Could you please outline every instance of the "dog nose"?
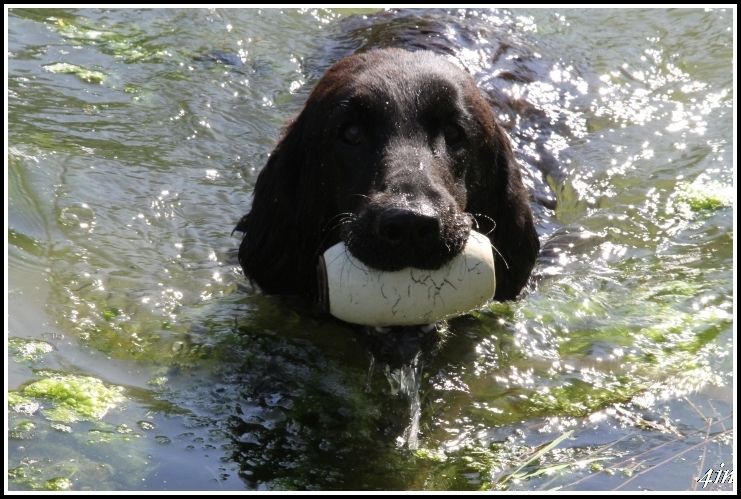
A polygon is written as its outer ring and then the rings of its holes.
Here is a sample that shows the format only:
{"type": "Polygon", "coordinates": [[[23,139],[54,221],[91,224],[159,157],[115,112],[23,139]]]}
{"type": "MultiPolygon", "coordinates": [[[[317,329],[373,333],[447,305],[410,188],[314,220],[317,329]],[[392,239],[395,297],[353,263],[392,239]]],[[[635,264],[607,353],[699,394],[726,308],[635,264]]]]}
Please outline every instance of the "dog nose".
{"type": "Polygon", "coordinates": [[[440,220],[436,217],[422,214],[409,209],[397,208],[390,208],[385,210],[379,215],[377,229],[380,238],[391,246],[399,247],[406,246],[410,248],[418,248],[436,241],[440,235],[440,220]]]}

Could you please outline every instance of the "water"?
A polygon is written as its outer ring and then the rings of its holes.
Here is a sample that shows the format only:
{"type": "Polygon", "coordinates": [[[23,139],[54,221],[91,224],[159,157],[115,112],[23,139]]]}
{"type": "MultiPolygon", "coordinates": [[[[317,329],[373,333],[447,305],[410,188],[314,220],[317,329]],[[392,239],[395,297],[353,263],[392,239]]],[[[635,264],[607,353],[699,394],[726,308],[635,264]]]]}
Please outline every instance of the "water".
{"type": "MultiPolygon", "coordinates": [[[[378,13],[316,10],[11,10],[9,14],[8,282],[9,482],[10,489],[135,490],[354,489],[671,490],[702,489],[705,471],[732,468],[733,236],[732,10],[535,10],[378,13]],[[536,194],[539,231],[545,244],[531,291],[517,303],[498,304],[444,326],[440,340],[424,346],[414,334],[393,342],[308,313],[303,305],[254,293],[239,272],[230,231],[249,205],[249,193],[283,123],[296,113],[314,82],[333,60],[362,46],[417,41],[420,28],[432,33],[427,41],[452,52],[496,101],[536,194]],[[206,54],[226,53],[236,66],[219,64],[206,54]]],[[[704,488],[730,490],[729,484],[709,483],[704,488]]]]}

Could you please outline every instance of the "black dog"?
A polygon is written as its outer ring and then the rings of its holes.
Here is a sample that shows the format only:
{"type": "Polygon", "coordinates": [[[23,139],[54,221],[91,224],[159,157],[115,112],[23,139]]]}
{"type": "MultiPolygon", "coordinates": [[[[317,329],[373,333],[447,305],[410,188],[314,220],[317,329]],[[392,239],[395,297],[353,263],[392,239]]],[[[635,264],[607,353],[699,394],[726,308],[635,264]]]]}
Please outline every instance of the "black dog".
{"type": "Polygon", "coordinates": [[[404,267],[437,268],[460,252],[472,227],[488,235],[495,249],[498,300],[514,299],[526,284],[540,247],[525,189],[505,132],[496,124],[492,109],[470,76],[445,58],[428,51],[410,52],[394,48],[357,53],[334,64],[318,82],[301,113],[288,127],[257,180],[251,211],[240,220],[235,230],[245,232],[238,256],[245,273],[269,294],[310,294],[314,288],[317,256],[342,239],[354,255],[370,267],[394,271],[404,267]]]}

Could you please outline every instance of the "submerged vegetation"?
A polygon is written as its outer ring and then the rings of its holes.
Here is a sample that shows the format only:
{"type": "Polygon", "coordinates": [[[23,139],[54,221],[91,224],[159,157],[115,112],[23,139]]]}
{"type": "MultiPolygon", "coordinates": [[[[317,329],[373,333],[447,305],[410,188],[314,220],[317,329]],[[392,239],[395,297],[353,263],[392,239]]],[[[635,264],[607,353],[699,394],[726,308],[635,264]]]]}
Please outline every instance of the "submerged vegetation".
{"type": "Polygon", "coordinates": [[[70,423],[82,420],[98,420],[103,418],[108,411],[124,400],[123,387],[107,387],[98,379],[87,376],[83,376],[55,373],[43,373],[45,377],[26,386],[20,391],[23,396],[39,399],[43,399],[52,406],[41,410],[47,419],[66,423],[70,423]]]}

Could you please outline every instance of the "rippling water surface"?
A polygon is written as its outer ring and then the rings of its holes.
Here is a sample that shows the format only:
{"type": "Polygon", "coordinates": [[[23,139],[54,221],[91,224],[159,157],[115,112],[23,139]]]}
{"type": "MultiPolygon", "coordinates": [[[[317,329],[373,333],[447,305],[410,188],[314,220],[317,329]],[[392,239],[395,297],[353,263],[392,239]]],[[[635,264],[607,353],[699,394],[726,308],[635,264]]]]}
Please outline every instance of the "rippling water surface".
{"type": "Polygon", "coordinates": [[[333,10],[13,10],[9,12],[8,131],[9,488],[14,489],[214,489],[477,489],[540,490],[730,489],[725,476],[697,483],[708,471],[733,469],[733,39],[731,10],[542,10],[370,12],[333,10]],[[409,337],[392,344],[342,324],[310,315],[301,305],[254,293],[239,272],[230,231],[248,206],[250,192],[283,123],[298,111],[309,90],[332,61],[361,47],[421,41],[447,54],[473,73],[511,135],[531,188],[544,247],[532,288],[519,302],[499,304],[449,323],[433,346],[409,337]]]}

